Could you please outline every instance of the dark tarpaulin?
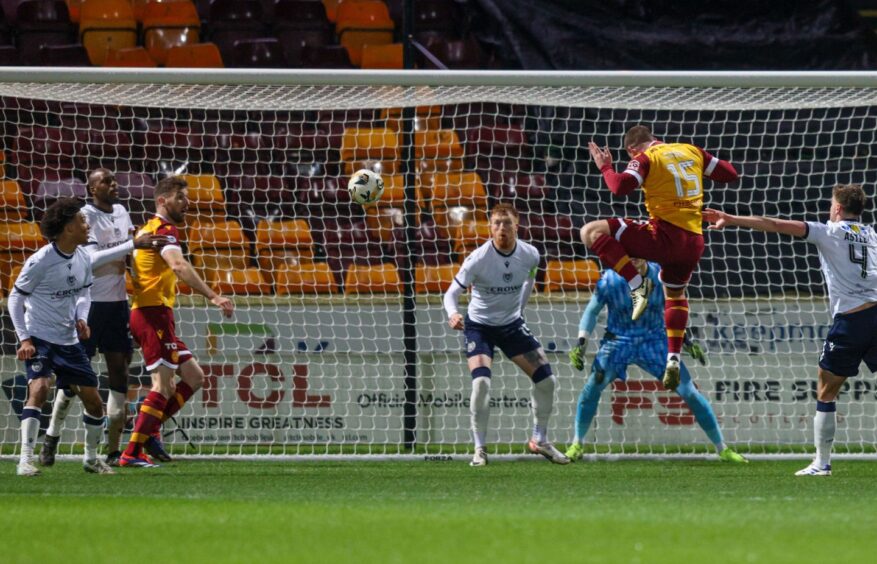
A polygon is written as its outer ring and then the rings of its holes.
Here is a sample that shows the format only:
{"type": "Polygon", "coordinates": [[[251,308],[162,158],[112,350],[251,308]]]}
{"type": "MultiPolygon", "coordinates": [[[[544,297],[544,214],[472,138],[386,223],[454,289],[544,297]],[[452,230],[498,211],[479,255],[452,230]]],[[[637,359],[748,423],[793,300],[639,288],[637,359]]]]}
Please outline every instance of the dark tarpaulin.
{"type": "Polygon", "coordinates": [[[506,68],[576,70],[727,70],[731,69],[774,70],[867,70],[877,68],[877,40],[874,33],[843,0],[816,0],[801,2],[672,0],[469,0],[474,34],[483,44],[493,46],[506,68]]]}

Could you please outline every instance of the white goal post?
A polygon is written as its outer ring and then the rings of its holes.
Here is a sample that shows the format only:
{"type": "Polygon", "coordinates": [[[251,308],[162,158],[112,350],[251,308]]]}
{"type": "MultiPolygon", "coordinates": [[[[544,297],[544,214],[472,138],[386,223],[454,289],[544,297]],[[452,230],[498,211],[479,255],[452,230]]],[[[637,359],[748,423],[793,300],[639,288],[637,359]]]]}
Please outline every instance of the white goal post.
{"type": "MultiPolygon", "coordinates": [[[[629,126],[645,123],[662,139],[691,142],[736,165],[740,182],[705,187],[706,204],[732,211],[824,221],[832,185],[859,181],[873,197],[877,178],[877,72],[458,72],[1,68],[0,103],[4,163],[0,212],[0,282],[5,297],[24,258],[41,243],[36,225],[46,206],[60,196],[86,197],[84,176],[97,166],[115,171],[123,200],[137,223],[150,216],[153,183],[164,173],[186,174],[192,199],[186,231],[188,256],[210,284],[233,296],[238,309],[232,322],[183,289],[176,312],[179,332],[208,374],[206,386],[165,428],[166,440],[178,454],[267,456],[453,454],[471,453],[468,374],[461,337],[446,325],[440,297],[465,254],[485,240],[485,211],[498,202],[512,202],[521,213],[521,235],[544,253],[537,288],[524,315],[547,352],[560,385],[549,437],[562,445],[571,439],[577,398],[587,373],[574,371],[566,358],[600,268],[576,235],[584,221],[609,216],[643,217],[641,195],[613,199],[587,154],[588,140],[611,148],[616,165],[625,162],[620,140],[629,126]],[[351,171],[365,167],[381,172],[387,187],[380,203],[364,208],[351,203],[345,189],[351,171]]],[[[710,399],[728,443],[751,455],[804,455],[812,442],[817,358],[830,321],[815,249],[800,241],[733,230],[708,234],[706,254],[692,281],[690,326],[709,354],[707,367],[686,359],[700,390],[710,399]]],[[[588,438],[596,453],[661,456],[708,452],[708,442],[682,401],[641,370],[631,367],[628,380],[606,390],[588,438]]],[[[489,442],[497,454],[519,454],[531,428],[529,380],[497,352],[493,378],[489,442]]],[[[877,380],[864,369],[839,398],[837,450],[859,456],[877,453],[877,380]]],[[[4,312],[1,355],[0,437],[5,455],[18,448],[18,418],[26,388],[9,317],[4,312]]],[[[75,409],[68,418],[59,452],[72,452],[85,436],[75,409]]],[[[135,351],[129,397],[131,414],[149,385],[135,351]]]]}

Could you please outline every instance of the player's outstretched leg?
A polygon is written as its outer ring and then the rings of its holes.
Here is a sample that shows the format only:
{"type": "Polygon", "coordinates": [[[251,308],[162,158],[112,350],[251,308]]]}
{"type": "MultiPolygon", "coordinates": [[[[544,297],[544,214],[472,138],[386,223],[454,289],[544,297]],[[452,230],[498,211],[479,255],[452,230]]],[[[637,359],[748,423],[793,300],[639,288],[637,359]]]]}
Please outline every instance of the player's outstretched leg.
{"type": "Polygon", "coordinates": [[[575,442],[567,448],[565,455],[573,462],[580,459],[584,452],[584,442],[591,423],[596,414],[600,397],[603,391],[613,378],[605,374],[597,359],[595,357],[590,375],[578,398],[575,425],[575,442]]]}
{"type": "Polygon", "coordinates": [[[675,390],[680,382],[680,361],[686,326],[688,322],[689,310],[689,305],[684,293],[684,286],[671,288],[665,283],[667,296],[665,302],[664,311],[668,348],[667,362],[662,382],[666,389],[675,390]]]}
{"type": "Polygon", "coordinates": [[[120,459],[120,466],[136,468],[151,467],[156,466],[143,454],[143,445],[150,435],[160,426],[167,400],[163,395],[155,391],[151,391],[144,400],[133,429],[128,446],[120,459]]]}
{"type": "Polygon", "coordinates": [[[488,457],[486,447],[486,437],[490,411],[489,411],[491,372],[489,367],[482,366],[472,370],[472,390],[470,398],[470,419],[475,449],[475,453],[469,465],[475,467],[488,465],[488,457]]]}
{"type": "Polygon", "coordinates": [[[581,230],[581,239],[588,248],[598,255],[601,261],[606,267],[614,270],[628,282],[633,303],[632,319],[637,320],[645,310],[647,305],[649,296],[655,286],[647,277],[643,277],[633,264],[623,245],[610,234],[620,228],[622,222],[616,218],[608,220],[600,220],[587,223],[581,230]]]}
{"type": "Polygon", "coordinates": [[[52,415],[43,443],[39,458],[40,465],[48,467],[54,464],[61,432],[67,415],[72,404],[72,400],[75,395],[70,389],[57,389],[53,407],[52,415]]]}
{"type": "Polygon", "coordinates": [[[569,460],[564,454],[555,448],[553,444],[548,441],[547,436],[548,421],[553,410],[553,404],[556,385],[556,379],[552,372],[549,364],[543,364],[536,369],[532,376],[533,383],[532,398],[533,403],[534,425],[532,437],[528,443],[528,448],[532,453],[541,455],[553,463],[558,464],[569,464],[569,460]]]}
{"type": "Polygon", "coordinates": [[[725,444],[717,419],[709,402],[694,386],[686,366],[683,362],[681,368],[681,382],[676,391],[683,399],[691,410],[700,426],[713,444],[722,462],[741,463],[748,463],[747,459],[725,444]]]}
{"type": "Polygon", "coordinates": [[[831,476],[831,453],[836,427],[836,401],[827,402],[817,401],[817,410],[814,420],[814,441],[816,449],[816,458],[806,467],[795,474],[797,476],[831,476]]]}

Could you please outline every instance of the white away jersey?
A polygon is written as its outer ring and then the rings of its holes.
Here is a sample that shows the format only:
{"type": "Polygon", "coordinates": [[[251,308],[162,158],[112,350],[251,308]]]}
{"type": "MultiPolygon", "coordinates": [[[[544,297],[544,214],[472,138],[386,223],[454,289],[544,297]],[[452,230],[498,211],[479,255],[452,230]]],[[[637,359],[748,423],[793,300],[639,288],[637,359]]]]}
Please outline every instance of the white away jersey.
{"type": "Polygon", "coordinates": [[[93,280],[91,260],[87,251],[80,245],[72,255],[65,255],[58,250],[55,245],[50,243],[40,249],[28,258],[14,285],[15,289],[25,297],[25,326],[28,334],[52,343],[62,345],[70,345],[79,342],[75,326],[76,306],[77,299],[88,292],[93,280]]]}
{"type": "Polygon", "coordinates": [[[869,302],[877,302],[877,234],[872,227],[852,220],[843,220],[838,222],[819,223],[807,222],[807,240],[816,244],[819,254],[821,266],[828,289],[831,315],[843,313],[869,302]]]}
{"type": "MultiPolygon", "coordinates": [[[[80,209],[90,227],[88,251],[100,251],[121,245],[131,239],[134,228],[129,215],[125,208],[118,204],[114,204],[112,212],[105,212],[89,204],[80,209]]],[[[94,269],[94,285],[91,291],[92,300],[102,302],[126,301],[125,275],[126,263],[125,256],[94,269]]]]}
{"type": "Polygon", "coordinates": [[[467,257],[454,281],[464,288],[471,288],[471,298],[467,310],[468,316],[473,322],[493,326],[499,326],[512,323],[522,316],[521,305],[522,288],[526,279],[534,277],[540,260],[539,250],[528,243],[518,240],[515,248],[510,254],[503,254],[489,241],[478,248],[467,257]]]}

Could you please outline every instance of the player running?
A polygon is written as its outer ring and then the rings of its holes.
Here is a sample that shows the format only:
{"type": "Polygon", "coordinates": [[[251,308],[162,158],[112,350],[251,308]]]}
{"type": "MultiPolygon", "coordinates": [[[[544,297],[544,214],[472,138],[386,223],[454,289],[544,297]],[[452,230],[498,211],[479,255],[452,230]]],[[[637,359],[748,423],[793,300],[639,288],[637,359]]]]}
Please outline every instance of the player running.
{"type": "Polygon", "coordinates": [[[660,264],[665,296],[664,314],[668,345],[667,359],[662,381],[666,388],[675,389],[680,383],[680,353],[688,318],[688,304],[685,289],[704,249],[702,232],[703,176],[725,184],[739,178],[733,166],[698,147],[684,143],[664,143],[656,139],[647,127],[637,124],[625,134],[624,146],[631,159],[623,173],[615,173],[609,148],[600,149],[594,142],[589,142],[589,151],[610,190],[617,195],[626,195],[641,186],[645,197],[645,204],[650,217],[646,221],[627,218],[612,218],[589,222],[581,228],[581,238],[587,247],[598,255],[604,265],[614,270],[627,281],[633,304],[632,319],[637,320],[645,311],[654,283],[641,276],[631,262],[630,256],[636,256],[660,264]]]}
{"type": "MultiPolygon", "coordinates": [[[[653,292],[641,317],[635,321],[631,319],[632,303],[626,281],[613,270],[606,268],[581,319],[577,345],[569,353],[574,368],[580,370],[584,369],[584,352],[601,310],[608,305],[608,317],[605,333],[593,362],[590,375],[578,398],[575,425],[575,442],[566,450],[566,457],[576,461],[583,455],[586,434],[596,413],[601,394],[615,379],[626,380],[628,365],[635,364],[659,380],[663,375],[667,346],[664,324],[664,295],[660,292],[653,292]]],[[[675,391],[688,405],[698,423],[714,446],[721,460],[726,462],[743,463],[749,462],[725,444],[718,422],[709,402],[695,387],[685,364],[680,361],[681,380],[675,391]]],[[[631,262],[641,276],[660,288],[659,265],[632,258],[631,262]]],[[[684,349],[703,364],[705,357],[699,346],[689,340],[684,349]]]]}
{"type": "Polygon", "coordinates": [[[831,454],[836,428],[836,398],[847,378],[857,376],[862,360],[873,374],[877,369],[877,265],[877,234],[872,227],[861,223],[861,216],[867,203],[867,197],[861,185],[835,185],[833,189],[828,223],[809,222],[754,216],[735,216],[712,209],[704,209],[703,216],[712,230],[733,226],[800,237],[816,245],[828,292],[833,323],[825,340],[819,360],[816,414],[814,418],[814,438],[817,456],[807,467],[797,472],[798,476],[831,476],[831,454]]]}
{"type": "Polygon", "coordinates": [[[472,378],[470,414],[476,450],[470,466],[485,466],[488,462],[486,443],[489,415],[491,371],[495,347],[499,347],[508,358],[522,369],[533,382],[532,394],[534,425],[528,449],[557,464],[569,464],[569,459],[549,442],[547,436],[548,424],[553,407],[556,379],[542,347],[525,324],[522,314],[534,285],[540,254],[535,247],[517,239],[518,215],[514,207],[507,204],[497,204],[490,213],[491,240],[479,247],[468,256],[444,296],[444,304],[450,328],[464,332],[468,365],[472,378]],[[471,297],[465,319],[458,311],[458,298],[467,288],[471,288],[471,297]]]}

